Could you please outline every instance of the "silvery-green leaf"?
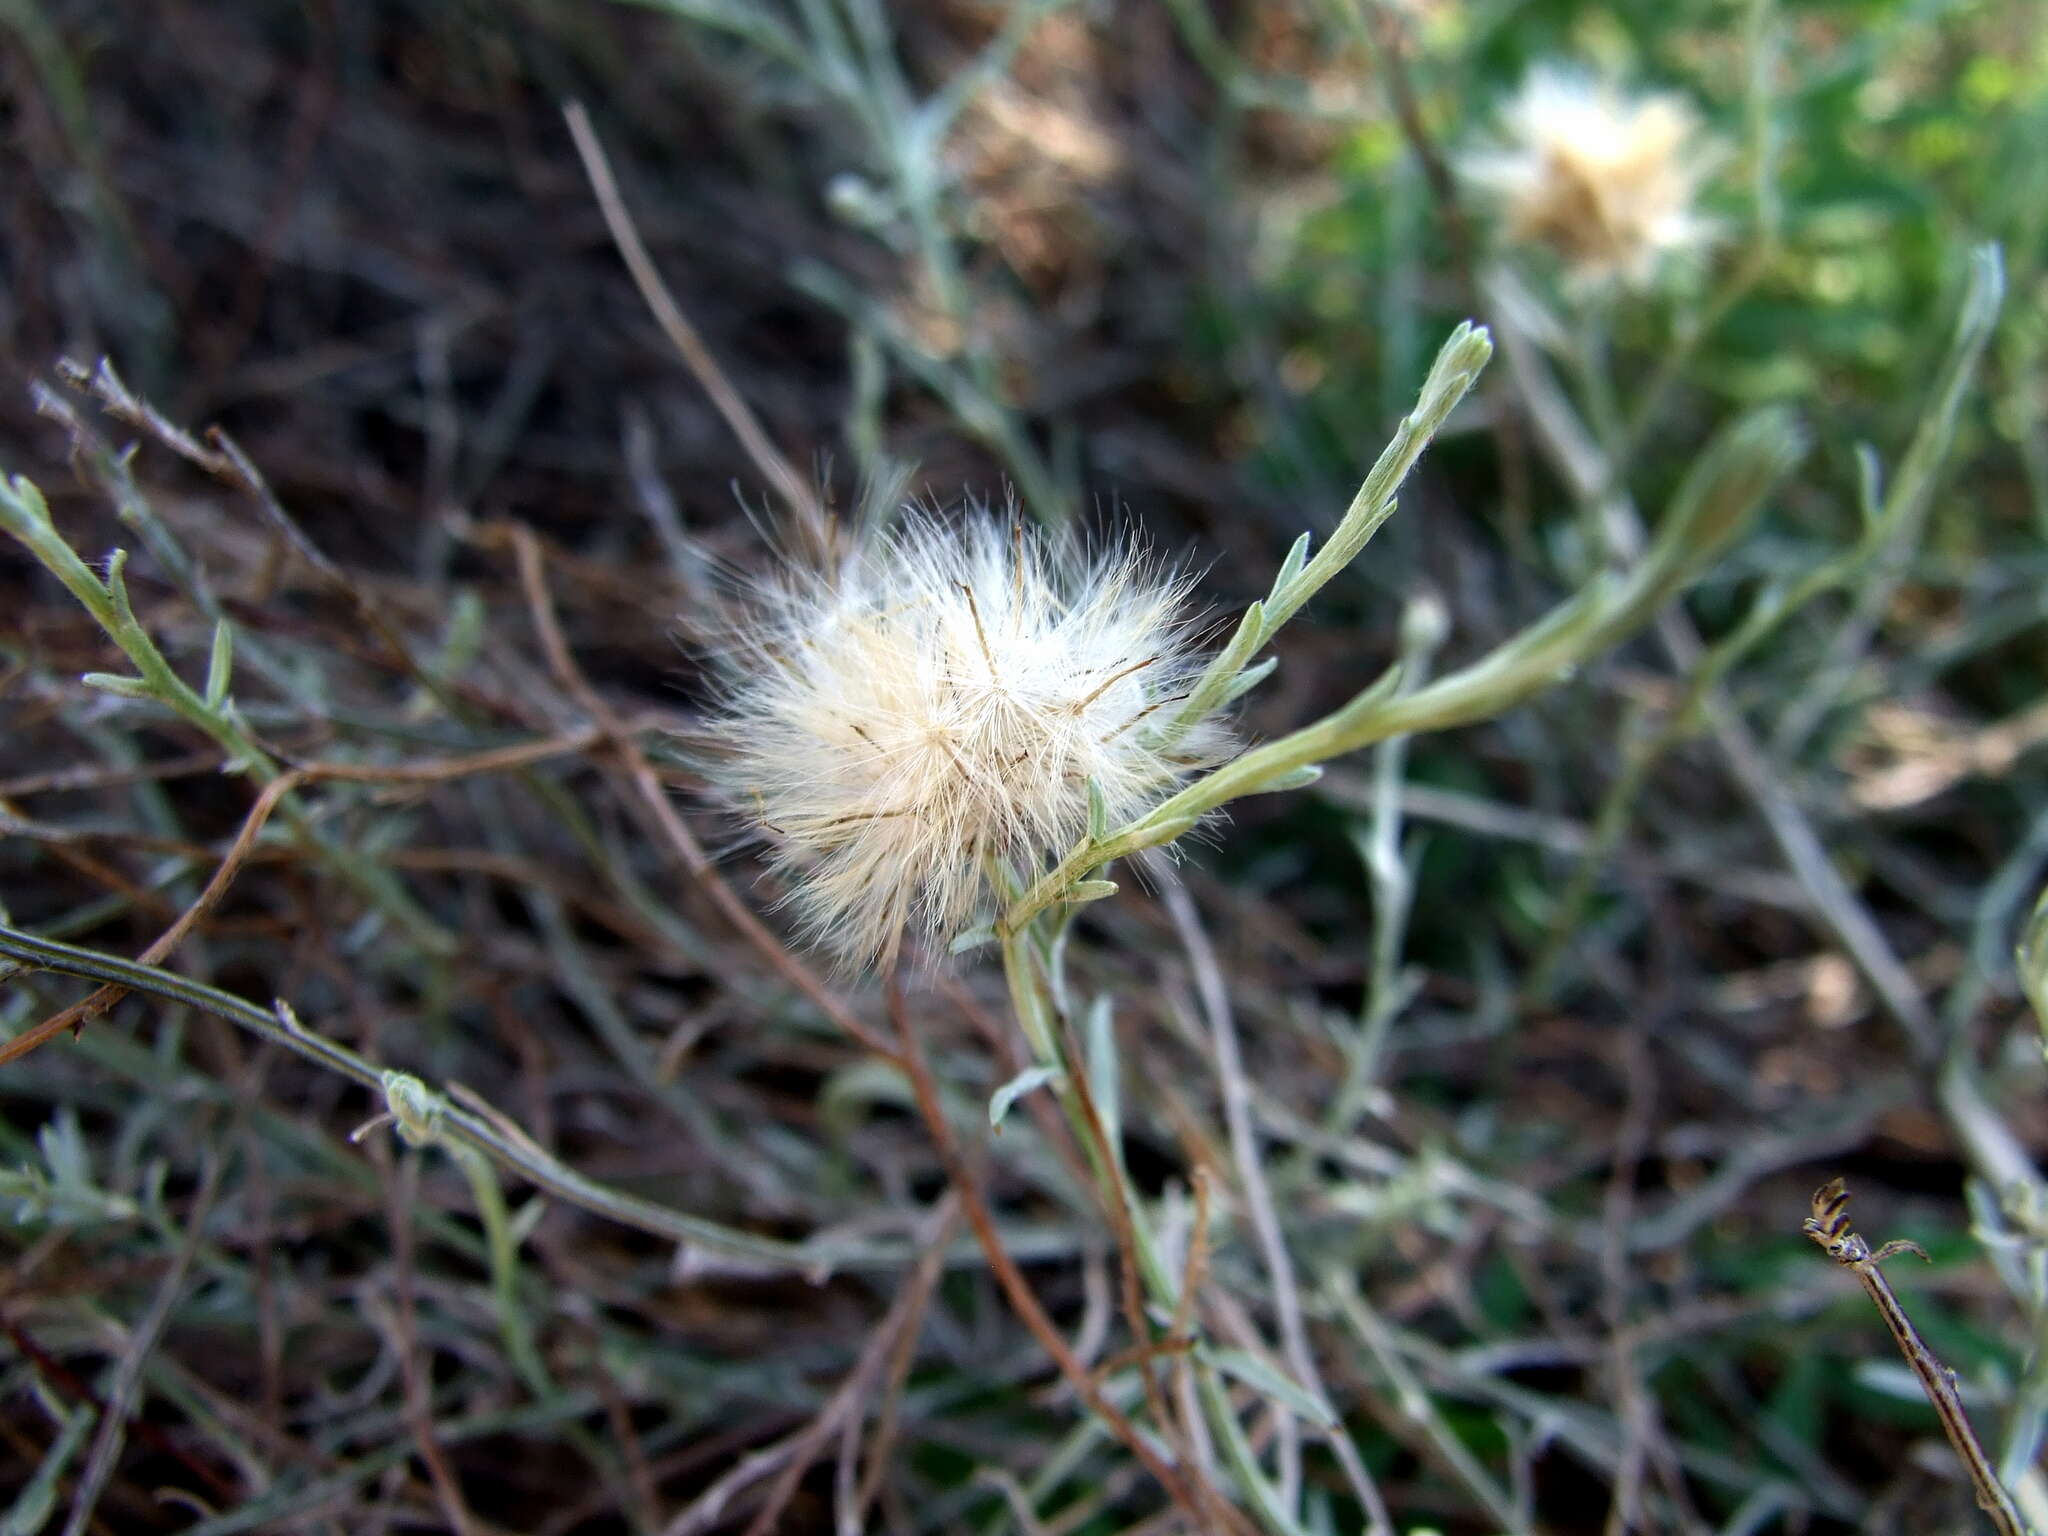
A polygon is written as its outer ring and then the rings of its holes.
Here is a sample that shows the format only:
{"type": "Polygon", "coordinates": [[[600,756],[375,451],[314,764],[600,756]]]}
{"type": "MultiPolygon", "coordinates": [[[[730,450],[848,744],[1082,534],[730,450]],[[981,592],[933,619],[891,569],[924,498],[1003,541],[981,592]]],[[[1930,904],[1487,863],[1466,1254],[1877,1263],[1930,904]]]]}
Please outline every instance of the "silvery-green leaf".
{"type": "Polygon", "coordinates": [[[996,935],[992,924],[981,924],[963,931],[951,940],[948,946],[949,953],[958,955],[996,941],[996,935]]]}
{"type": "Polygon", "coordinates": [[[226,619],[222,618],[215,624],[204,698],[208,706],[218,710],[225,702],[231,678],[233,643],[232,629],[226,619]]]}
{"type": "Polygon", "coordinates": [[[1272,586],[1272,599],[1277,601],[1289,586],[1299,575],[1307,560],[1312,535],[1305,531],[1293,544],[1281,565],[1272,586]]]}
{"type": "Polygon", "coordinates": [[[1299,1416],[1325,1428],[1334,1427],[1338,1422],[1337,1416],[1327,1403],[1293,1379],[1254,1355],[1240,1349],[1211,1347],[1205,1344],[1197,1347],[1197,1355],[1220,1371],[1285,1407],[1299,1416]]]}
{"type": "Polygon", "coordinates": [[[512,1243],[515,1248],[522,1246],[548,1211],[548,1201],[536,1195],[527,1200],[511,1213],[508,1229],[512,1243]]]}
{"type": "Polygon", "coordinates": [[[1868,530],[1879,521],[1883,504],[1883,473],[1880,458],[1874,446],[1867,442],[1856,444],[1855,453],[1858,472],[1859,508],[1864,528],[1868,530]]]}
{"type": "Polygon", "coordinates": [[[1265,680],[1277,667],[1279,659],[1276,655],[1241,671],[1228,686],[1222,699],[1226,703],[1233,702],[1265,680]]]}
{"type": "Polygon", "coordinates": [[[991,1097],[989,1104],[989,1122],[992,1130],[999,1130],[1010,1109],[1020,1097],[1060,1076],[1057,1069],[1043,1064],[1025,1069],[1001,1085],[991,1097]]]}
{"type": "Polygon", "coordinates": [[[1278,793],[1302,788],[1315,783],[1322,777],[1323,769],[1318,765],[1302,765],[1287,771],[1245,793],[1252,794],[1278,793]]]}
{"type": "Polygon", "coordinates": [[[51,528],[51,520],[46,503],[38,487],[26,477],[17,475],[5,479],[6,494],[0,497],[0,513],[14,514],[0,519],[0,525],[26,528],[31,531],[51,528]]]}
{"type": "Polygon", "coordinates": [[[107,560],[104,584],[114,603],[119,616],[129,625],[138,630],[140,626],[136,618],[126,589],[124,571],[128,556],[126,549],[117,548],[111,552],[107,560]]]}
{"type": "Polygon", "coordinates": [[[149,684],[143,679],[98,672],[83,674],[80,681],[86,686],[124,698],[143,700],[155,699],[156,694],[149,684]]]}
{"type": "Polygon", "coordinates": [[[1089,1086],[1095,1108],[1112,1155],[1121,1162],[1120,1066],[1110,995],[1101,993],[1090,1004],[1084,1022],[1084,1048],[1089,1071],[1089,1086]]]}

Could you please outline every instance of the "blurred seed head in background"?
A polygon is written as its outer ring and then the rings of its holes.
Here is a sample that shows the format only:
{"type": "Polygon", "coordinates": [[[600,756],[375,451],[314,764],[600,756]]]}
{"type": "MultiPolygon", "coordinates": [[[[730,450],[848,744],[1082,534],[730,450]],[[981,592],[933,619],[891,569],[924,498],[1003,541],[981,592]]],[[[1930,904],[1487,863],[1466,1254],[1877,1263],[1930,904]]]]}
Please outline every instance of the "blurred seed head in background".
{"type": "Polygon", "coordinates": [[[1703,124],[1690,104],[1674,93],[1630,94],[1617,85],[1559,65],[1535,68],[1499,113],[1499,137],[1463,155],[1459,166],[1467,181],[1497,206],[1506,241],[1547,248],[1559,258],[1571,280],[1581,285],[1646,284],[1666,256],[1701,249],[1713,238],[1713,226],[1694,207],[1703,184],[1721,157],[1719,147],[1703,136],[1703,124]]]}

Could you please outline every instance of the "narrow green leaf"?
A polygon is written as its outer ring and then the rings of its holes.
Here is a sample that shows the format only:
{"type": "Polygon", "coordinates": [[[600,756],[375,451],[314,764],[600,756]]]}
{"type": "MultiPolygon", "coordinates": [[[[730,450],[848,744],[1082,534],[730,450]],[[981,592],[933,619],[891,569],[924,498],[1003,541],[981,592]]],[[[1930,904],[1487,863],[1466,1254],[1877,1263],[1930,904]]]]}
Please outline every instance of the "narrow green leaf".
{"type": "Polygon", "coordinates": [[[1286,589],[1299,575],[1306,563],[1311,542],[1311,534],[1305,531],[1295,542],[1284,559],[1272,585],[1270,600],[1277,603],[1281,600],[1286,589]]]}
{"type": "Polygon", "coordinates": [[[1057,1079],[1060,1075],[1056,1068],[1040,1064],[1023,1070],[1001,1085],[991,1097],[988,1111],[991,1130],[998,1132],[1009,1111],[1018,1099],[1033,1090],[1057,1079]]]}
{"type": "Polygon", "coordinates": [[[213,635],[204,700],[210,708],[218,710],[226,701],[231,676],[233,644],[232,629],[224,616],[217,621],[213,635]]]}
{"type": "Polygon", "coordinates": [[[1285,792],[1306,787],[1315,783],[1323,776],[1323,768],[1319,765],[1309,764],[1285,771],[1266,782],[1247,790],[1246,794],[1264,794],[1285,792]]]}
{"type": "Polygon", "coordinates": [[[1232,1348],[1217,1348],[1205,1344],[1197,1346],[1197,1354],[1221,1372],[1260,1393],[1297,1415],[1324,1428],[1335,1428],[1340,1421],[1331,1407],[1319,1397],[1273,1366],[1243,1350],[1232,1348]]]}
{"type": "Polygon", "coordinates": [[[1081,904],[1100,900],[1115,894],[1120,889],[1116,882],[1102,879],[1080,880],[1070,887],[1060,899],[1067,904],[1081,904]]]}
{"type": "Polygon", "coordinates": [[[152,700],[157,697],[151,686],[143,679],[97,672],[83,674],[80,681],[86,686],[124,698],[140,700],[152,700]]]}
{"type": "MultiPolygon", "coordinates": [[[[133,611],[125,584],[125,570],[128,554],[126,550],[117,548],[108,556],[104,587],[111,597],[120,618],[130,630],[140,634],[141,626],[133,611]]],[[[120,642],[124,637],[117,634],[115,638],[120,642]]]]}
{"type": "Polygon", "coordinates": [[[1881,518],[1883,502],[1883,472],[1880,458],[1874,446],[1867,442],[1859,442],[1855,449],[1858,477],[1858,504],[1863,528],[1867,532],[1875,527],[1881,518]]]}
{"type": "Polygon", "coordinates": [[[4,480],[5,494],[0,494],[0,526],[26,539],[33,531],[50,529],[51,520],[47,507],[38,487],[26,477],[17,475],[4,480]]]}
{"type": "Polygon", "coordinates": [[[513,1249],[521,1248],[549,1210],[548,1200],[537,1195],[528,1199],[512,1214],[508,1226],[508,1233],[513,1249]]]}
{"type": "Polygon", "coordinates": [[[962,954],[995,941],[995,932],[992,924],[981,924],[961,932],[950,941],[948,948],[951,954],[962,954]]]}
{"type": "Polygon", "coordinates": [[[1234,702],[1262,682],[1276,670],[1280,659],[1276,656],[1241,671],[1225,690],[1222,701],[1227,704],[1234,702]]]}
{"type": "Polygon", "coordinates": [[[1090,1005],[1084,1021],[1084,1046],[1089,1075],[1089,1089],[1111,1153],[1121,1163],[1120,1063],[1113,1021],[1112,1000],[1108,994],[1099,994],[1090,1005]]]}

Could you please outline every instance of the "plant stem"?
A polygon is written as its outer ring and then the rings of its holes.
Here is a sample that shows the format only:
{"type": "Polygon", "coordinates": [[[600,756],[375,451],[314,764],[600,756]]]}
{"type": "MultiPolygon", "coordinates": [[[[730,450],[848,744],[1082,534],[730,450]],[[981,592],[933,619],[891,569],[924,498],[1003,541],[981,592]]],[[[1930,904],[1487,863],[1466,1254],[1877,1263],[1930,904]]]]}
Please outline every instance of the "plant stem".
{"type": "Polygon", "coordinates": [[[388,1105],[388,1113],[426,1139],[469,1147],[545,1191],[589,1211],[665,1239],[777,1273],[796,1272],[820,1278],[845,1265],[894,1267],[905,1261],[903,1252],[847,1246],[798,1244],[763,1238],[659,1205],[591,1180],[546,1153],[496,1112],[479,1113],[450,1100],[412,1076],[379,1067],[356,1052],[304,1025],[282,1001],[269,1011],[212,986],[176,974],[0,925],[0,956],[17,964],[0,975],[2,981],[24,969],[47,970],[146,993],[214,1014],[369,1089],[388,1105]]]}

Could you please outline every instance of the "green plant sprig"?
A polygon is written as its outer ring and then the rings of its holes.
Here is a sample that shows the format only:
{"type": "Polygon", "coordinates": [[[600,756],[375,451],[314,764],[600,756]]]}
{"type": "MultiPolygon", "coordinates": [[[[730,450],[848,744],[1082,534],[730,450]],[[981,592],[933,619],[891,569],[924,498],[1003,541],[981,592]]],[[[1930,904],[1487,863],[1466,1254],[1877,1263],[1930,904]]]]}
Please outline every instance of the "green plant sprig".
{"type": "Polygon", "coordinates": [[[1919,541],[1957,431],[1962,406],[1976,383],[1985,351],[1995,331],[2007,291],[2002,251],[1996,242],[1984,242],[1971,250],[1968,277],[1951,340],[1913,437],[1888,486],[1884,488],[1874,449],[1864,446],[1859,450],[1861,531],[1852,548],[1814,570],[1797,595],[1801,601],[1825,589],[1855,585],[1855,600],[1831,637],[1822,662],[1782,714],[1772,744],[1779,758],[1790,759],[1799,749],[1849,681],[1880,619],[1897,591],[1919,541]]]}
{"type": "Polygon", "coordinates": [[[1491,717],[1545,689],[1640,626],[1726,544],[1803,452],[1803,438],[1787,412],[1771,409],[1753,413],[1722,433],[1694,465],[1651,547],[1627,573],[1602,573],[1544,618],[1470,665],[1414,692],[1400,693],[1398,669],[1391,669],[1347,704],[1312,724],[1244,754],[1201,778],[1138,819],[1104,836],[1087,838],[1010,905],[997,926],[998,935],[1015,934],[1103,864],[1177,839],[1208,812],[1245,795],[1290,789],[1312,781],[1321,763],[1393,736],[1448,729],[1491,717]]]}
{"type": "Polygon", "coordinates": [[[410,1145],[442,1145],[479,1154],[545,1192],[591,1212],[659,1237],[776,1272],[823,1278],[855,1261],[896,1268],[905,1260],[901,1250],[792,1243],[757,1236],[648,1201],[592,1180],[552,1157],[497,1112],[469,1108],[411,1074],[382,1067],[300,1021],[282,1000],[269,1010],[215,987],[156,967],[42,937],[0,923],[0,957],[14,964],[0,968],[0,982],[27,970],[45,970],[157,996],[220,1017],[373,1091],[386,1107],[375,1124],[388,1119],[410,1145]]]}
{"type": "MultiPolygon", "coordinates": [[[[177,673],[135,613],[125,583],[126,550],[117,549],[107,558],[105,578],[96,574],[56,528],[41,490],[25,477],[0,475],[0,529],[14,537],[73,595],[134,665],[135,675],[86,673],[81,680],[87,685],[119,697],[162,704],[217,744],[229,756],[223,772],[242,773],[267,786],[286,771],[252,736],[232,698],[233,629],[223,617],[215,622],[204,691],[193,688],[177,673]]],[[[457,949],[456,937],[430,916],[390,872],[321,833],[293,795],[287,794],[279,809],[297,836],[430,954],[445,957],[457,949]]]]}
{"type": "Polygon", "coordinates": [[[1172,747],[1196,724],[1270,675],[1274,662],[1251,666],[1252,659],[1308,600],[1357,557],[1395,509],[1397,493],[1406,476],[1482,372],[1494,351],[1488,331],[1468,321],[1460,324],[1442,346],[1411,410],[1370,470],[1330,539],[1310,558],[1311,534],[1302,534],[1283,561],[1268,597],[1249,604],[1230,640],[1208,666],[1180,710],[1158,735],[1163,746],[1172,747]]]}
{"type": "MultiPolygon", "coordinates": [[[[1860,532],[1852,543],[1793,577],[1767,586],[1733,627],[1706,649],[1689,671],[1681,697],[1663,725],[1630,749],[1595,818],[1595,834],[1583,852],[1552,915],[1547,936],[1529,975],[1528,997],[1547,999],[1558,978],[1560,964],[1595,887],[1598,873],[1628,830],[1641,789],[1664,752],[1703,729],[1710,699],[1734,670],[1806,606],[1829,593],[1855,591],[1857,612],[1876,613],[1863,596],[1878,586],[1889,592],[1912,544],[1954,438],[1958,413],[1974,382],[2004,299],[2005,283],[2000,247],[1988,242],[1972,250],[1969,277],[1948,349],[1916,432],[1887,487],[1875,449],[1865,443],[1858,448],[1860,532]]],[[[1788,757],[1803,729],[1796,700],[1781,725],[1781,754],[1788,757]]],[[[1835,683],[1824,693],[1802,693],[1824,708],[1849,682],[1848,670],[1836,667],[1835,683]]]]}

